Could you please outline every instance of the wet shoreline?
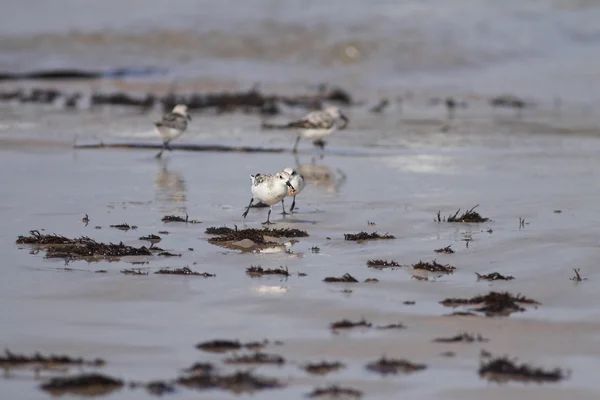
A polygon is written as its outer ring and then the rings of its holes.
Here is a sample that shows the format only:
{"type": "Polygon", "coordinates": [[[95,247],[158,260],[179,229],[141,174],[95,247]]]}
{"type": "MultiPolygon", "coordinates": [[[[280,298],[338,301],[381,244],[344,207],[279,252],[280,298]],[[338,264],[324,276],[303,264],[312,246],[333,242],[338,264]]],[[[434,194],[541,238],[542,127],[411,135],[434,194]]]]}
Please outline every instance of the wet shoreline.
{"type": "Polygon", "coordinates": [[[253,0],[238,4],[177,0],[168,4],[133,1],[131,14],[114,0],[84,6],[69,0],[57,0],[36,6],[8,0],[0,19],[0,183],[0,251],[4,260],[0,282],[0,314],[2,339],[0,398],[46,399],[51,396],[103,394],[102,399],[207,396],[211,398],[339,398],[506,399],[596,399],[600,391],[597,380],[600,297],[597,290],[599,242],[600,152],[597,77],[599,54],[596,44],[599,7],[585,2],[542,1],[532,5],[509,0],[500,7],[485,3],[448,1],[443,4],[386,1],[329,3],[253,0]],[[308,183],[296,200],[297,213],[283,216],[275,205],[270,230],[262,230],[268,208],[251,208],[246,219],[241,216],[249,199],[250,174],[271,172],[294,166],[308,183]],[[298,155],[291,152],[297,132],[281,128],[310,111],[334,104],[350,118],[348,129],[330,135],[324,150],[302,140],[298,155]],[[189,105],[193,118],[184,135],[158,160],[154,157],[161,144],[152,126],[179,101],[189,105]]]}
{"type": "MultiPolygon", "coordinates": [[[[414,395],[435,396],[420,384],[450,370],[459,384],[436,384],[435,395],[453,399],[455,390],[503,396],[506,391],[529,393],[530,387],[511,384],[491,389],[476,376],[482,347],[496,355],[520,356],[518,361],[549,369],[560,366],[573,372],[562,390],[592,390],[594,382],[584,370],[594,357],[593,338],[600,328],[588,319],[597,312],[594,285],[595,242],[591,234],[597,223],[588,199],[595,197],[589,160],[600,144],[590,136],[529,135],[509,139],[520,144],[518,153],[511,146],[486,147],[500,139],[467,136],[465,145],[441,149],[426,143],[436,136],[421,136],[424,146],[398,147],[385,156],[341,154],[335,137],[323,160],[308,146],[300,154],[306,173],[321,171],[298,200],[299,213],[284,219],[276,215],[277,226],[304,229],[311,235],[273,254],[246,254],[209,244],[208,226],[258,227],[266,210],[253,209],[244,225],[240,214],[247,199],[247,172],[296,163],[290,154],[269,155],[171,152],[161,163],[153,159],[153,151],[94,150],[74,151],[67,147],[55,153],[29,152],[17,142],[3,156],[5,181],[38,179],[38,185],[17,185],[3,201],[3,218],[15,228],[2,230],[3,251],[13,260],[3,287],[3,315],[14,322],[4,330],[12,351],[40,351],[107,359],[102,372],[126,380],[146,381],[173,377],[182,368],[202,360],[220,363],[220,357],[205,357],[192,348],[196,342],[218,338],[248,341],[267,339],[285,342],[272,350],[294,363],[340,361],[349,366],[332,375],[335,381],[364,392],[366,397],[384,397],[410,381],[414,395]],[[71,237],[87,235],[97,240],[141,246],[140,236],[158,234],[163,239],[156,245],[181,257],[151,257],[149,265],[132,265],[129,260],[90,263],[44,259],[44,251],[34,254],[14,243],[16,236],[41,228],[71,237]],[[519,293],[542,303],[507,317],[445,316],[455,311],[438,303],[446,298],[482,295],[495,290],[519,293]],[[361,368],[383,354],[428,364],[426,371],[381,382],[361,368]],[[410,268],[374,270],[365,263],[375,258],[395,260],[404,265],[433,260],[457,267],[452,275],[431,274],[427,282],[414,279],[410,268]],[[328,325],[345,318],[354,321],[364,318],[375,326],[400,323],[406,327],[398,331],[370,329],[333,334],[328,325]],[[477,224],[437,222],[437,212],[450,217],[459,208],[467,210],[479,202],[478,212],[492,220],[477,224]],[[436,337],[456,335],[462,331],[481,334],[490,341],[480,344],[431,344],[436,337]],[[246,269],[252,265],[268,268],[287,267],[290,276],[247,277],[246,269]],[[214,278],[154,275],[161,268],[187,267],[196,272],[215,274],[214,278]],[[343,239],[345,234],[363,232],[395,235],[396,239],[354,243],[343,239]],[[516,277],[510,281],[478,282],[476,274],[495,272],[516,277]],[[164,215],[187,215],[201,224],[162,223],[164,215]],[[361,283],[324,283],[323,278],[349,273],[361,283]],[[135,268],[151,273],[143,276],[125,276],[120,271],[135,268]],[[587,281],[570,282],[576,264],[587,281]],[[44,333],[18,334],[34,322],[44,333]],[[138,226],[135,230],[119,230],[108,226],[125,223],[138,226]],[[210,166],[219,165],[223,179],[215,181],[210,166]],[[440,254],[433,251],[451,244],[455,254],[440,254]],[[569,344],[562,341],[566,334],[579,338],[569,344]],[[453,358],[439,356],[446,351],[457,353],[453,358]],[[90,217],[87,227],[81,220],[85,213],[90,217]],[[366,278],[377,278],[377,283],[363,283],[366,278]],[[574,262],[564,264],[565,252],[574,262]],[[492,187],[488,180],[491,173],[496,178],[492,187]],[[557,178],[568,187],[556,187],[557,178]],[[389,183],[381,193],[380,181],[389,183]],[[528,156],[537,160],[532,169],[528,156]]],[[[306,377],[293,365],[280,368],[258,367],[261,375],[285,378],[286,388],[259,393],[261,397],[306,394],[323,383],[306,377]]],[[[43,396],[32,383],[9,381],[9,386],[43,396]]],[[[147,397],[144,391],[124,389],[128,398],[147,397]]],[[[215,117],[214,123],[229,125],[227,118],[215,117]]],[[[248,136],[263,141],[259,133],[248,136]]]]}

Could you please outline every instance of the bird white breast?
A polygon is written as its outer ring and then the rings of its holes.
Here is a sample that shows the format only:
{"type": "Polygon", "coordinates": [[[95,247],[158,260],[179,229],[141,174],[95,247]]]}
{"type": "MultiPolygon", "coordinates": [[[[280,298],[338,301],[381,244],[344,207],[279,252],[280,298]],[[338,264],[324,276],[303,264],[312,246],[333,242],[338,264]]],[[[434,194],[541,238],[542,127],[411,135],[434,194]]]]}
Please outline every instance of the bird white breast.
{"type": "Polygon", "coordinates": [[[162,126],[164,127],[156,127],[156,131],[159,136],[164,140],[173,140],[179,137],[183,132],[183,130],[181,130],[173,128],[166,127],[162,126]]]}
{"type": "Polygon", "coordinates": [[[282,182],[265,181],[258,185],[252,185],[251,189],[254,199],[271,206],[279,202],[288,195],[288,187],[282,182]]]}
{"type": "Polygon", "coordinates": [[[333,132],[333,128],[329,128],[331,129],[303,129],[301,132],[301,136],[304,138],[317,140],[328,136],[329,135],[333,132]]]}

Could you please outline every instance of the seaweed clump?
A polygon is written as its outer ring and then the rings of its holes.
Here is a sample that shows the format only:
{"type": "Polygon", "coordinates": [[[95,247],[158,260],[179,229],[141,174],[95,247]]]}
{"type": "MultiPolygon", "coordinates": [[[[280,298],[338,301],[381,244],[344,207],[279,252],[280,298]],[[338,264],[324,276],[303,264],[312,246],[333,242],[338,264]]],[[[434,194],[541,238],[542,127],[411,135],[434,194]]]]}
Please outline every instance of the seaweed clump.
{"type": "Polygon", "coordinates": [[[196,345],[197,349],[209,352],[221,353],[231,351],[235,351],[239,350],[243,348],[251,350],[259,350],[265,347],[269,343],[267,339],[261,342],[253,342],[243,343],[239,341],[235,340],[227,340],[217,339],[211,341],[203,342],[196,345]]]}
{"type": "Polygon", "coordinates": [[[504,276],[497,272],[493,272],[493,273],[483,275],[478,273],[475,273],[477,277],[478,280],[485,280],[489,281],[502,280],[512,280],[515,278],[512,276],[504,276]]]}
{"type": "Polygon", "coordinates": [[[477,317],[478,315],[472,312],[460,311],[456,312],[454,312],[450,314],[447,314],[447,316],[454,316],[471,317],[477,317]]]}
{"type": "Polygon", "coordinates": [[[151,394],[157,396],[162,396],[166,394],[171,394],[176,392],[175,386],[167,382],[159,381],[151,381],[144,385],[147,391],[151,394]]]}
{"type": "Polygon", "coordinates": [[[515,108],[520,110],[527,107],[532,105],[524,100],[514,95],[509,94],[506,94],[493,97],[489,100],[490,106],[494,107],[515,108]]]}
{"type": "Polygon", "coordinates": [[[431,272],[439,272],[448,274],[452,274],[457,269],[453,266],[449,265],[445,265],[439,264],[435,259],[431,262],[424,262],[420,261],[417,263],[412,265],[413,269],[418,270],[425,270],[431,272]]]}
{"type": "Polygon", "coordinates": [[[330,327],[332,330],[347,329],[357,328],[360,327],[369,328],[373,325],[372,324],[363,319],[359,321],[355,322],[345,319],[339,321],[331,323],[330,327]]]}
{"type": "Polygon", "coordinates": [[[160,236],[152,234],[149,235],[140,237],[139,240],[148,241],[155,243],[157,243],[161,241],[162,239],[160,236]]]}
{"type": "Polygon", "coordinates": [[[312,398],[341,398],[348,397],[357,398],[361,398],[363,394],[361,391],[350,388],[344,388],[336,385],[332,385],[327,387],[314,389],[311,393],[307,394],[307,397],[312,398]]]}
{"type": "Polygon", "coordinates": [[[121,380],[99,374],[84,374],[70,377],[55,377],[40,386],[41,389],[54,395],[71,394],[93,396],[108,394],[123,387],[124,383],[121,380]]]}
{"type": "Polygon", "coordinates": [[[20,244],[30,244],[39,246],[42,249],[46,250],[46,258],[58,258],[77,259],[99,257],[145,256],[152,255],[148,248],[143,246],[139,248],[125,245],[121,242],[118,244],[97,242],[91,238],[83,236],[79,238],[71,239],[58,235],[45,235],[36,230],[31,230],[31,236],[19,236],[16,242],[20,244]]]}
{"type": "Polygon", "coordinates": [[[225,340],[216,339],[218,340],[209,341],[197,344],[196,347],[198,349],[211,352],[219,352],[219,353],[223,352],[239,350],[244,346],[241,342],[237,341],[225,340]]]}
{"type": "Polygon", "coordinates": [[[341,277],[327,277],[323,279],[323,282],[332,283],[341,283],[339,282],[346,283],[358,283],[359,281],[352,276],[348,272],[341,277]]]}
{"type": "Polygon", "coordinates": [[[304,366],[303,369],[308,373],[318,375],[323,375],[345,368],[344,364],[340,362],[323,362],[319,363],[311,363],[304,366]]]}
{"type": "Polygon", "coordinates": [[[254,354],[248,355],[235,356],[224,360],[224,363],[229,364],[272,364],[280,366],[284,364],[285,360],[282,356],[275,354],[271,354],[256,352],[254,354]]]}
{"type": "Polygon", "coordinates": [[[217,275],[208,273],[202,273],[194,271],[192,271],[189,267],[185,266],[187,267],[173,269],[163,268],[153,273],[157,274],[178,275],[182,275],[199,276],[207,278],[210,277],[214,277],[217,275]]]}
{"type": "Polygon", "coordinates": [[[515,361],[509,359],[507,357],[493,359],[486,362],[482,363],[478,371],[481,378],[496,382],[518,381],[523,382],[535,382],[539,383],[546,382],[556,382],[564,379],[568,376],[559,368],[549,371],[538,368],[532,367],[526,364],[517,365],[515,361]]]}
{"type": "Polygon", "coordinates": [[[450,254],[454,254],[455,252],[451,247],[451,245],[445,247],[433,250],[437,253],[450,254]]]}
{"type": "Polygon", "coordinates": [[[265,228],[259,229],[251,228],[238,230],[236,225],[235,229],[224,227],[215,228],[213,227],[206,230],[206,234],[215,234],[218,236],[209,238],[208,242],[212,244],[234,250],[239,250],[243,252],[284,251],[289,251],[288,247],[297,240],[287,240],[287,238],[296,238],[309,236],[307,232],[302,230],[284,228],[280,229],[274,228],[265,228]]]}
{"type": "Polygon", "coordinates": [[[273,389],[283,387],[283,383],[276,379],[253,375],[249,372],[238,372],[230,375],[220,376],[216,377],[217,386],[222,389],[228,390],[234,393],[254,392],[258,390],[273,389]]]}
{"type": "Polygon", "coordinates": [[[157,254],[158,256],[167,257],[179,257],[183,256],[181,254],[177,254],[166,251],[163,251],[157,254]]]}
{"type": "Polygon", "coordinates": [[[264,269],[260,266],[251,266],[246,269],[246,274],[252,277],[259,277],[265,275],[281,275],[286,277],[291,276],[287,268],[280,267],[273,269],[264,269]]]}
{"type": "Polygon", "coordinates": [[[381,235],[376,232],[370,233],[365,232],[361,232],[357,234],[344,234],[344,239],[348,241],[356,241],[377,240],[382,239],[386,240],[395,239],[395,236],[387,234],[381,235]]]}
{"type": "Polygon", "coordinates": [[[104,365],[105,361],[101,359],[87,360],[80,358],[74,358],[64,355],[56,355],[52,354],[45,356],[39,353],[36,353],[31,356],[20,354],[11,353],[8,349],[5,349],[5,354],[0,356],[0,367],[7,369],[12,367],[33,366],[37,368],[51,368],[57,366],[84,366],[99,367],[104,365]]]}
{"type": "Polygon", "coordinates": [[[459,208],[454,215],[450,215],[442,219],[440,210],[437,214],[437,222],[463,223],[481,223],[489,221],[489,218],[483,217],[477,212],[473,210],[480,205],[476,205],[459,216],[460,210],[459,208]]]}
{"type": "Polygon", "coordinates": [[[31,236],[25,236],[19,235],[19,236],[16,242],[18,244],[33,244],[40,245],[63,244],[69,244],[74,240],[63,236],[54,234],[42,234],[37,230],[31,230],[30,232],[31,236]]]}
{"type": "Polygon", "coordinates": [[[381,259],[374,259],[372,260],[368,260],[366,265],[370,268],[379,269],[402,267],[400,264],[393,260],[389,261],[381,259]]]}
{"type": "Polygon", "coordinates": [[[285,386],[280,381],[274,378],[269,378],[253,375],[249,372],[237,372],[230,375],[201,374],[182,377],[177,380],[177,383],[190,388],[199,389],[209,389],[218,388],[236,393],[253,392],[259,390],[278,388],[285,386]]]}
{"type": "Polygon", "coordinates": [[[135,275],[140,276],[149,275],[149,272],[147,271],[143,271],[140,269],[133,268],[131,269],[125,269],[121,270],[121,273],[125,275],[135,275]]]}
{"type": "Polygon", "coordinates": [[[208,234],[213,234],[219,236],[209,239],[209,242],[238,241],[245,239],[250,239],[256,243],[263,244],[271,243],[267,239],[266,241],[265,236],[276,238],[288,238],[305,237],[309,236],[307,232],[298,229],[282,228],[266,228],[258,229],[254,228],[242,229],[241,230],[224,227],[214,228],[216,227],[211,227],[204,231],[208,234]]]}
{"type": "Polygon", "coordinates": [[[426,365],[422,364],[415,364],[410,362],[410,361],[398,359],[388,359],[384,357],[374,362],[368,363],[366,369],[372,372],[380,373],[384,375],[388,374],[409,373],[420,371],[426,369],[426,365]]]}
{"type": "MultiPolygon", "coordinates": [[[[332,102],[344,105],[353,105],[352,95],[343,88],[318,85],[318,93],[290,95],[264,94],[257,87],[235,92],[189,93],[169,93],[163,96],[158,96],[151,93],[134,93],[119,91],[108,93],[94,93],[88,98],[92,105],[109,105],[137,107],[141,110],[147,110],[160,103],[165,111],[170,110],[177,104],[186,104],[190,110],[199,110],[216,109],[219,114],[227,112],[242,111],[246,113],[255,113],[263,115],[275,115],[281,113],[280,106],[299,107],[310,109],[320,108],[323,102],[332,102]]],[[[98,78],[115,77],[122,78],[160,73],[157,69],[140,70],[124,69],[119,69],[108,71],[88,71],[73,69],[65,70],[43,70],[24,73],[0,73],[0,81],[14,81],[23,79],[50,80],[94,79],[98,78]]],[[[0,91],[0,101],[6,101],[11,100],[23,103],[37,103],[46,104],[55,102],[60,99],[65,108],[73,108],[78,106],[79,102],[88,97],[85,93],[59,90],[54,88],[35,87],[31,89],[16,88],[0,91]]]]}
{"type": "Polygon", "coordinates": [[[276,379],[252,375],[250,372],[238,372],[231,375],[202,374],[198,375],[193,375],[179,378],[176,382],[189,388],[202,389],[207,389],[218,388],[230,391],[234,393],[252,392],[259,390],[277,388],[285,386],[276,379]]]}
{"type": "Polygon", "coordinates": [[[207,374],[212,373],[215,369],[214,365],[209,363],[205,363],[199,362],[194,364],[188,368],[184,369],[183,371],[190,374],[207,374]]]}
{"type": "Polygon", "coordinates": [[[489,339],[482,337],[481,334],[474,335],[465,332],[452,337],[442,338],[438,338],[434,339],[434,342],[441,343],[454,343],[463,342],[467,343],[480,342],[487,342],[489,339]]]}
{"type": "Polygon", "coordinates": [[[152,252],[162,252],[166,251],[164,249],[159,247],[154,244],[156,244],[155,242],[151,242],[151,246],[147,249],[152,252]]]}
{"type": "Polygon", "coordinates": [[[406,327],[401,323],[392,323],[394,324],[390,324],[377,326],[377,329],[381,330],[398,329],[403,329],[406,327]]]}
{"type": "Polygon", "coordinates": [[[165,223],[178,222],[188,223],[195,224],[201,223],[201,221],[195,220],[190,220],[188,214],[186,214],[185,218],[179,216],[171,215],[164,216],[164,217],[160,220],[165,223]]]}
{"type": "MultiPolygon", "coordinates": [[[[222,227],[208,227],[205,231],[206,234],[219,235],[225,235],[233,231],[233,229],[224,226],[222,227]]],[[[236,229],[234,230],[236,231],[238,230],[236,229]]]]}
{"type": "Polygon", "coordinates": [[[124,223],[122,224],[110,225],[110,227],[118,229],[124,231],[133,230],[137,229],[137,226],[133,225],[130,225],[126,223],[124,223]]]}
{"type": "Polygon", "coordinates": [[[170,382],[156,380],[145,383],[141,382],[130,382],[128,385],[129,388],[134,389],[141,388],[145,388],[149,394],[157,396],[162,396],[166,394],[171,394],[176,392],[175,386],[170,382]]]}
{"type": "Polygon", "coordinates": [[[449,298],[440,302],[443,306],[454,307],[468,305],[480,305],[470,310],[485,314],[487,316],[507,316],[514,312],[523,312],[526,310],[520,304],[535,305],[541,304],[536,301],[520,295],[513,295],[507,292],[491,292],[486,295],[479,295],[469,299],[463,298],[449,298]]]}

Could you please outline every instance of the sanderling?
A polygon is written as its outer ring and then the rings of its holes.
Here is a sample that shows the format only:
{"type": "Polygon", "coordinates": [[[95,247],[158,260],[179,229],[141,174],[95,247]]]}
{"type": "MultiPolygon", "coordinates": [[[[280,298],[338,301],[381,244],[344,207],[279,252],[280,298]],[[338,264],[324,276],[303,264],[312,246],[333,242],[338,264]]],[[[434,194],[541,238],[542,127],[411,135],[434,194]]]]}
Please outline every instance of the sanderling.
{"type": "Polygon", "coordinates": [[[161,121],[155,123],[155,127],[156,131],[163,141],[164,148],[155,157],[160,158],[165,149],[171,150],[169,146],[170,142],[176,139],[183,134],[187,127],[188,121],[192,119],[187,112],[187,105],[178,104],[173,108],[172,112],[164,115],[161,121]]]}
{"type": "Polygon", "coordinates": [[[252,183],[251,187],[252,197],[245,211],[242,215],[245,219],[254,200],[259,201],[270,206],[267,219],[263,224],[272,224],[270,221],[272,206],[283,200],[288,195],[295,195],[296,191],[290,182],[290,175],[286,172],[281,171],[273,175],[269,174],[262,174],[250,175],[252,183]]]}
{"type": "Polygon", "coordinates": [[[341,130],[346,128],[349,122],[348,118],[340,111],[338,107],[332,106],[322,111],[315,111],[311,112],[301,119],[290,123],[286,126],[289,128],[299,128],[301,133],[297,136],[293,151],[296,154],[299,142],[301,138],[305,138],[314,140],[314,143],[324,148],[325,143],[322,139],[328,136],[335,130],[337,121],[342,119],[343,123],[339,128],[341,130]]]}
{"type": "MultiPolygon", "coordinates": [[[[290,208],[290,213],[293,213],[295,206],[295,200],[297,195],[301,193],[305,186],[305,181],[303,176],[294,169],[289,167],[281,171],[286,173],[290,176],[289,180],[292,186],[295,190],[295,194],[288,194],[288,196],[293,196],[293,200],[292,204],[290,208]]],[[[283,213],[281,214],[287,214],[285,210],[284,201],[282,198],[282,203],[283,213]]]]}

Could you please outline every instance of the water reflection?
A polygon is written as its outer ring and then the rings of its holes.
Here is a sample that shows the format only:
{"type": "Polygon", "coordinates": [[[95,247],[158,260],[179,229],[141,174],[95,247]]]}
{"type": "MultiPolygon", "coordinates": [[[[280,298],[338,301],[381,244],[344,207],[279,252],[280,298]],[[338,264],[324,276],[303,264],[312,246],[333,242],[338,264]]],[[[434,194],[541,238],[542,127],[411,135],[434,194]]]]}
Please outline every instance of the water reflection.
{"type": "Polygon", "coordinates": [[[159,167],[155,179],[156,201],[170,211],[177,212],[187,212],[185,202],[186,204],[186,188],[185,181],[180,173],[175,171],[170,171],[168,168],[168,159],[161,159],[156,161],[159,167]]]}
{"type": "Polygon", "coordinates": [[[306,182],[329,193],[337,194],[347,179],[347,177],[345,173],[339,169],[334,172],[331,168],[324,164],[317,164],[316,157],[312,157],[310,163],[302,164],[297,154],[295,157],[296,167],[297,171],[303,176],[306,182]]]}

